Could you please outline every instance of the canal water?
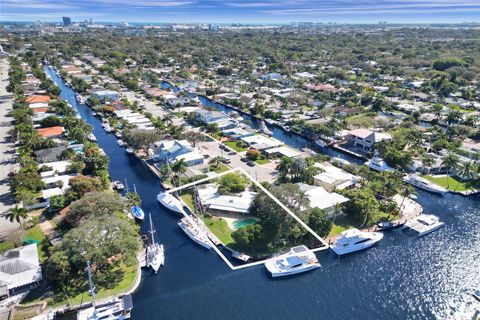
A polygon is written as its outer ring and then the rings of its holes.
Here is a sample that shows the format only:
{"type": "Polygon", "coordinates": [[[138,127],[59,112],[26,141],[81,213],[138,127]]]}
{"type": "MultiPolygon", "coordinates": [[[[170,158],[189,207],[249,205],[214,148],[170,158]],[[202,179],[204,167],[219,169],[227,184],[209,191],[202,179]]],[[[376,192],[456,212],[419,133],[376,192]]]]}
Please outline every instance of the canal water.
{"type": "MultiPolygon", "coordinates": [[[[141,285],[133,297],[134,306],[132,318],[148,320],[157,319],[330,319],[471,319],[478,305],[470,295],[475,289],[480,289],[480,201],[477,196],[466,198],[457,195],[435,196],[422,192],[418,192],[418,201],[424,206],[425,212],[437,214],[445,223],[445,227],[425,237],[417,238],[397,230],[386,234],[383,240],[376,246],[366,251],[339,258],[331,252],[324,252],[318,255],[322,268],[311,272],[279,280],[272,280],[261,266],[238,271],[231,271],[213,250],[206,251],[187,238],[176,225],[178,217],[163,209],[156,201],[156,195],[160,190],[159,181],[137,160],[116,144],[115,136],[105,132],[88,107],[76,103],[73,90],[65,86],[52,70],[46,68],[49,74],[62,90],[61,96],[77,108],[83,119],[94,126],[94,132],[100,145],[110,158],[109,170],[113,180],[127,180],[131,189],[134,183],[143,202],[142,207],[145,212],[151,212],[158,235],[166,250],[166,265],[155,275],[148,271],[144,271],[141,285]]],[[[148,225],[144,224],[141,231],[146,232],[148,225]]]]}

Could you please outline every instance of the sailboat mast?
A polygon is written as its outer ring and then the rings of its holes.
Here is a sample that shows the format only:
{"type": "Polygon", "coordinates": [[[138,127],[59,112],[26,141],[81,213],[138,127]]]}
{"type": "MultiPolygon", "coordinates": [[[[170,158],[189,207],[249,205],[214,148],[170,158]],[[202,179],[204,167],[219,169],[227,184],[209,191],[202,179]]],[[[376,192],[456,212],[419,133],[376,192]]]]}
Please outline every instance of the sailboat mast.
{"type": "Polygon", "coordinates": [[[154,233],[155,232],[153,226],[152,220],[151,217],[151,213],[149,212],[150,228],[151,237],[152,245],[154,245],[155,244],[154,233]]]}
{"type": "Polygon", "coordinates": [[[95,288],[93,283],[91,270],[90,261],[87,261],[87,271],[89,284],[90,292],[92,299],[92,304],[95,310],[96,305],[95,304],[95,288]]]}

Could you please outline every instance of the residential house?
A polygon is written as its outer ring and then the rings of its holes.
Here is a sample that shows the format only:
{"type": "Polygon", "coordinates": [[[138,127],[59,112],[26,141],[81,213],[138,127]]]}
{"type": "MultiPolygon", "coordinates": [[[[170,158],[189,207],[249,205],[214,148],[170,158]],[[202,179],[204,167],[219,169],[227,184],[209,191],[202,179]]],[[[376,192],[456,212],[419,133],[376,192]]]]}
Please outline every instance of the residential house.
{"type": "Polygon", "coordinates": [[[57,137],[63,134],[65,130],[64,129],[62,126],[54,126],[52,127],[44,128],[40,128],[36,129],[37,133],[44,138],[57,137]]]}
{"type": "Polygon", "coordinates": [[[50,102],[51,98],[47,95],[31,95],[26,98],[26,102],[27,104],[42,103],[46,103],[50,102]]]}
{"type": "Polygon", "coordinates": [[[358,177],[349,173],[344,170],[333,165],[327,162],[322,163],[315,163],[315,166],[320,168],[323,171],[314,176],[314,185],[322,187],[329,192],[332,192],[336,190],[340,190],[352,187],[359,181],[358,177]]]}
{"type": "Polygon", "coordinates": [[[202,211],[212,214],[248,214],[250,206],[257,194],[256,192],[244,191],[234,195],[223,195],[218,192],[218,185],[214,184],[205,184],[207,185],[202,185],[196,188],[197,197],[202,211]]]}
{"type": "Polygon", "coordinates": [[[347,137],[348,144],[352,146],[360,148],[366,151],[370,151],[374,149],[374,145],[379,142],[385,140],[390,140],[391,136],[386,133],[382,133],[378,132],[368,129],[360,128],[362,129],[357,129],[349,131],[347,137]]]}
{"type": "Polygon", "coordinates": [[[204,163],[204,157],[197,149],[192,147],[190,143],[186,140],[164,140],[166,141],[161,141],[154,144],[155,151],[154,152],[154,159],[159,161],[172,163],[182,159],[186,162],[188,166],[200,165],[204,163]]]}
{"type": "Polygon", "coordinates": [[[94,92],[93,91],[93,96],[102,101],[108,100],[113,101],[119,100],[120,98],[120,96],[118,92],[111,90],[99,90],[94,92]]]}
{"type": "Polygon", "coordinates": [[[35,151],[34,152],[37,162],[41,164],[44,163],[53,162],[59,160],[67,148],[64,146],[58,146],[58,147],[43,149],[35,151]]]}
{"type": "Polygon", "coordinates": [[[349,201],[350,199],[339,194],[334,192],[330,193],[324,188],[320,186],[313,186],[301,183],[298,183],[301,191],[304,192],[310,201],[310,208],[318,208],[326,211],[330,217],[336,205],[344,203],[349,201]]]}

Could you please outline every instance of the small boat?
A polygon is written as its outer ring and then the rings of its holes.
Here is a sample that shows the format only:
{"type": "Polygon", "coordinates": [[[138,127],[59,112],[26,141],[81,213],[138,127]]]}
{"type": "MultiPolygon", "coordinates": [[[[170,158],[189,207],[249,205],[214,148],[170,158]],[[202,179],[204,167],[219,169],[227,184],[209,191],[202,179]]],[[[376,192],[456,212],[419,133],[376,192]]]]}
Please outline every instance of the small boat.
{"type": "Polygon", "coordinates": [[[135,219],[143,220],[145,215],[143,210],[138,206],[134,206],[131,208],[131,212],[135,219]]]}
{"type": "Polygon", "coordinates": [[[243,253],[237,252],[238,251],[233,251],[232,253],[232,257],[241,261],[246,262],[251,258],[250,256],[243,253]]]}
{"type": "Polygon", "coordinates": [[[203,247],[209,250],[212,246],[210,241],[206,233],[202,230],[200,228],[193,220],[192,218],[188,217],[183,217],[178,223],[178,225],[187,236],[195,242],[203,247]]]}
{"type": "Polygon", "coordinates": [[[116,180],[118,181],[115,181],[112,183],[113,187],[114,188],[118,190],[123,190],[125,188],[124,184],[120,181],[116,180]]]}
{"type": "Polygon", "coordinates": [[[129,146],[126,150],[127,153],[132,154],[134,153],[134,149],[130,147],[129,146]]]}
{"type": "Polygon", "coordinates": [[[183,206],[180,200],[179,200],[174,196],[170,193],[158,193],[157,198],[158,202],[168,209],[177,213],[184,214],[185,214],[185,209],[184,211],[183,206]]]}
{"type": "Polygon", "coordinates": [[[326,148],[328,146],[326,142],[320,139],[319,139],[315,141],[315,145],[319,148],[326,148]]]}
{"type": "Polygon", "coordinates": [[[78,94],[76,96],[77,103],[78,102],[81,104],[85,104],[86,100],[82,95],[78,94]]]}
{"type": "Polygon", "coordinates": [[[385,221],[383,222],[381,222],[377,223],[377,230],[380,231],[384,231],[391,230],[397,228],[398,228],[404,225],[404,223],[399,222],[385,221]]]}
{"type": "Polygon", "coordinates": [[[422,177],[415,174],[412,174],[405,176],[403,180],[408,183],[418,188],[434,193],[443,195],[444,194],[448,192],[448,190],[422,177]]]}
{"type": "Polygon", "coordinates": [[[430,233],[444,226],[444,223],[440,221],[438,217],[434,215],[422,214],[417,217],[409,221],[405,224],[403,228],[407,228],[413,230],[418,233],[419,237],[430,233]]]}
{"type": "Polygon", "coordinates": [[[110,125],[107,124],[104,128],[107,133],[111,133],[113,130],[110,126],[110,125]]]}
{"type": "Polygon", "coordinates": [[[269,130],[265,123],[266,122],[262,120],[259,122],[260,128],[260,132],[261,132],[269,136],[270,136],[274,133],[273,132],[269,130]]]}
{"type": "Polygon", "coordinates": [[[151,218],[151,214],[149,212],[150,228],[151,240],[150,244],[146,247],[146,260],[148,267],[151,267],[156,274],[160,267],[164,265],[165,258],[164,253],[164,248],[162,244],[155,242],[155,235],[156,231],[153,226],[153,223],[151,218]]]}
{"type": "Polygon", "coordinates": [[[382,172],[387,171],[396,171],[395,169],[389,166],[388,165],[379,155],[377,150],[375,150],[374,155],[372,158],[364,163],[366,166],[376,171],[382,172]]]}
{"type": "Polygon", "coordinates": [[[93,133],[89,133],[87,136],[87,138],[88,140],[93,142],[97,141],[97,140],[94,134],[93,133]]]}
{"type": "Polygon", "coordinates": [[[122,138],[122,136],[121,132],[118,131],[114,133],[117,138],[122,138]]]}
{"type": "Polygon", "coordinates": [[[273,258],[269,260],[264,264],[267,270],[268,270],[272,277],[279,277],[292,275],[316,269],[321,266],[316,257],[314,253],[305,246],[303,245],[292,247],[288,253],[273,258]]]}
{"type": "Polygon", "coordinates": [[[117,140],[117,144],[121,147],[125,146],[124,145],[124,142],[121,140],[117,140]]]}
{"type": "Polygon", "coordinates": [[[340,233],[335,242],[335,243],[329,247],[338,255],[342,255],[366,249],[372,246],[378,242],[383,238],[383,234],[378,232],[366,232],[359,230],[355,228],[351,228],[353,229],[346,230],[340,233]]]}
{"type": "Polygon", "coordinates": [[[99,320],[103,319],[114,320],[121,320],[130,319],[133,306],[132,298],[130,294],[125,295],[121,298],[114,298],[104,303],[97,305],[95,301],[95,287],[93,283],[91,270],[90,261],[87,261],[87,268],[88,280],[90,289],[89,292],[91,296],[92,302],[92,307],[78,311],[77,316],[77,320],[99,320]]]}

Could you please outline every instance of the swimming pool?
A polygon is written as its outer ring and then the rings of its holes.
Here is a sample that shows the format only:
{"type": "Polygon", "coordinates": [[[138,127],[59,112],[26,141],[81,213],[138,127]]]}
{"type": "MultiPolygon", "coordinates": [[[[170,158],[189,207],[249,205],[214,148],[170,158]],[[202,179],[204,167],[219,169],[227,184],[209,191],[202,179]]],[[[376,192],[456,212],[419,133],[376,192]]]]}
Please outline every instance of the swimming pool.
{"type": "Polygon", "coordinates": [[[232,224],[235,230],[249,225],[254,224],[259,221],[259,219],[250,217],[251,218],[247,218],[240,220],[234,221],[232,224]]]}

